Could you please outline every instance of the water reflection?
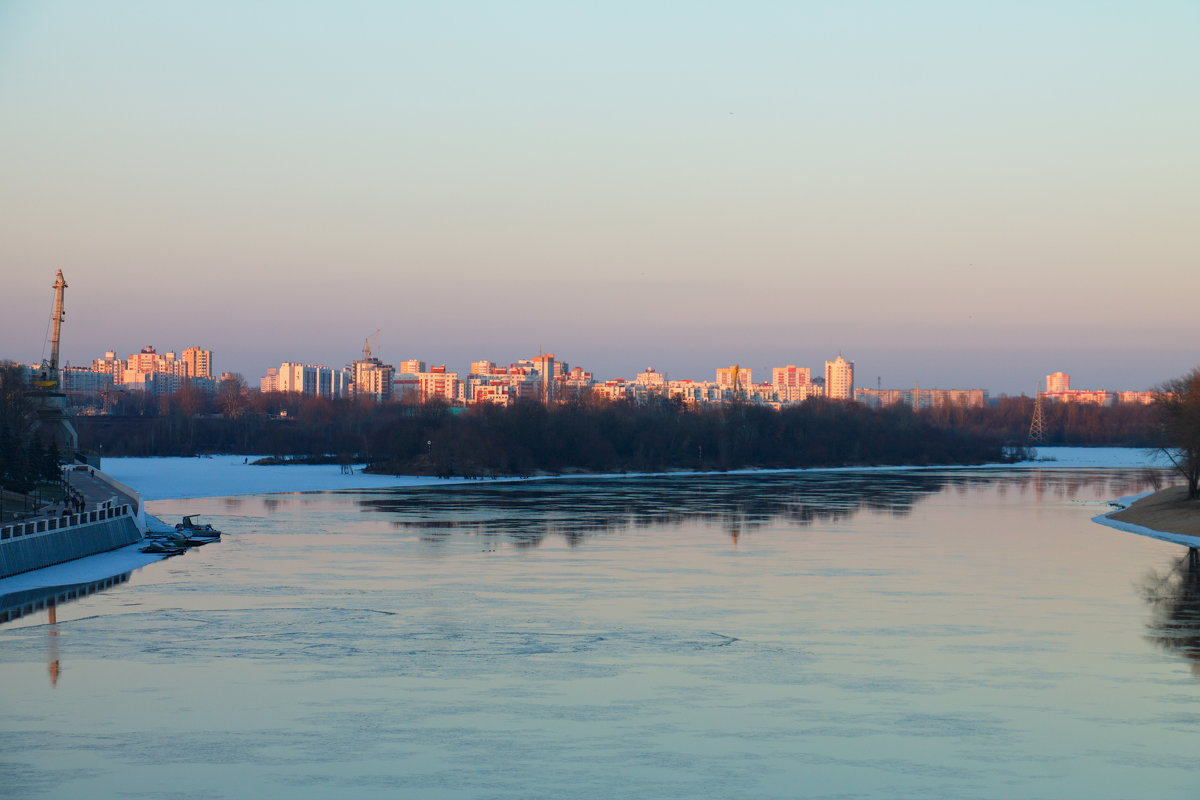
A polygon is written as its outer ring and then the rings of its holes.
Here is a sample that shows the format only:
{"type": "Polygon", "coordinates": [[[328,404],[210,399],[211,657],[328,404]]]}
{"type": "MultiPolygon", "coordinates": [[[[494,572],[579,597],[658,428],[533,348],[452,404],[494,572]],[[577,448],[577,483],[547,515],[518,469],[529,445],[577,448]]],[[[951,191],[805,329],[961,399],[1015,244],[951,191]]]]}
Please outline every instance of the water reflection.
{"type": "Polygon", "coordinates": [[[57,609],[59,604],[73,601],[127,582],[131,576],[132,572],[126,572],[100,580],[64,586],[47,587],[10,593],[0,597],[0,624],[18,619],[45,609],[47,613],[46,633],[47,637],[47,669],[51,688],[56,688],[62,669],[59,655],[57,609]]]}
{"type": "Polygon", "coordinates": [[[1175,561],[1165,572],[1149,571],[1139,587],[1145,600],[1152,608],[1151,620],[1147,624],[1150,640],[1166,650],[1179,653],[1190,660],[1193,673],[1200,678],[1200,551],[1190,547],[1186,553],[1175,561]]]}
{"type": "MultiPolygon", "coordinates": [[[[12,621],[47,608],[53,616],[53,609],[58,605],[85,597],[126,582],[130,579],[132,572],[125,572],[104,579],[76,584],[37,588],[10,593],[0,596],[0,623],[12,621]]],[[[51,624],[56,620],[50,619],[51,624]]]]}
{"type": "Polygon", "coordinates": [[[429,488],[360,492],[362,511],[388,513],[393,528],[420,531],[423,540],[434,544],[453,534],[504,535],[520,546],[535,546],[548,537],[559,536],[573,546],[588,536],[639,527],[700,523],[723,527],[736,545],[739,536],[762,526],[782,522],[800,527],[843,521],[863,512],[905,517],[922,498],[948,489],[964,495],[983,485],[1032,494],[1039,503],[1049,498],[1077,500],[1089,489],[1093,499],[1109,498],[1141,490],[1149,479],[1140,471],[1060,471],[1034,470],[999,473],[987,470],[923,471],[827,473],[707,474],[600,480],[554,480],[508,483],[482,483],[429,488]]]}

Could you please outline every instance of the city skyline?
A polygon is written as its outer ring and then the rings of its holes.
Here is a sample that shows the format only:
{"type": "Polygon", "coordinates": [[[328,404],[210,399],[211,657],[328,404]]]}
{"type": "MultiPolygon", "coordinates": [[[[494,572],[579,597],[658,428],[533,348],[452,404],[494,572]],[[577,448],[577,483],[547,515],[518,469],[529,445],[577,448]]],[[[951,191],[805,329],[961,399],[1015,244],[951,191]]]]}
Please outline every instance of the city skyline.
{"type": "Polygon", "coordinates": [[[631,376],[649,365],[676,377],[706,377],[715,366],[742,363],[762,374],[783,363],[818,367],[840,351],[857,363],[862,385],[986,388],[994,394],[1032,393],[1046,374],[1063,369],[1088,386],[1141,389],[1184,373],[1197,363],[1193,220],[1200,216],[1200,167],[1191,138],[1200,112],[1192,102],[1200,59],[1190,41],[1200,17],[1195,5],[1061,2],[1050,6],[914,3],[879,6],[813,3],[671,9],[614,4],[589,9],[532,3],[444,8],[366,2],[354,5],[72,3],[7,3],[0,11],[0,101],[9,113],[0,140],[7,157],[0,256],[5,266],[0,356],[26,362],[41,354],[54,269],[70,280],[62,356],[78,366],[104,350],[201,341],[221,369],[254,377],[285,360],[348,364],[373,330],[383,329],[376,347],[393,363],[410,357],[457,365],[551,350],[603,377],[631,376]]]}
{"type": "MultiPolygon", "coordinates": [[[[283,363],[314,365],[353,372],[355,363],[363,358],[362,343],[357,351],[329,359],[318,359],[295,353],[274,363],[243,370],[227,365],[231,363],[251,363],[245,356],[239,357],[237,353],[223,356],[205,344],[194,344],[174,350],[150,342],[135,348],[107,348],[102,352],[86,351],[91,345],[64,346],[63,367],[86,368],[112,354],[120,361],[148,353],[160,359],[180,357],[179,366],[191,351],[202,350],[205,358],[203,376],[215,378],[224,373],[239,373],[250,386],[257,386],[258,380],[283,363]],[[71,358],[72,353],[83,354],[76,360],[71,358]],[[210,369],[209,359],[217,366],[210,369]]],[[[783,369],[799,369],[827,381],[830,362],[843,360],[844,354],[838,351],[835,358],[827,356],[806,363],[794,358],[769,362],[761,357],[735,360],[725,365],[707,358],[701,353],[692,353],[691,363],[708,362],[695,373],[683,373],[658,364],[646,364],[620,372],[607,373],[571,357],[569,363],[585,369],[601,383],[607,380],[634,380],[636,375],[645,370],[657,371],[670,380],[710,381],[721,382],[721,373],[738,364],[746,374],[757,371],[761,382],[773,382],[766,377],[783,369]]],[[[856,388],[927,389],[982,389],[994,397],[1005,395],[1031,395],[1036,392],[1051,391],[1045,384],[1050,374],[1048,370],[1041,373],[1030,384],[1007,391],[984,382],[971,383],[951,376],[947,383],[926,383],[901,377],[885,381],[884,370],[866,371],[854,368],[855,358],[849,358],[856,388]]],[[[373,344],[375,358],[402,374],[401,364],[421,362],[430,366],[439,365],[451,372],[470,375],[470,365],[482,360],[493,361],[498,366],[513,365],[543,351],[510,353],[496,360],[493,352],[481,357],[477,354],[463,362],[442,359],[425,352],[395,356],[373,344]]],[[[1067,365],[1055,364],[1053,368],[1060,371],[1064,365],[1083,380],[1075,380],[1097,391],[1141,391],[1151,389],[1166,378],[1142,385],[1096,381],[1091,372],[1076,370],[1067,365]]],[[[26,357],[0,352],[0,359],[29,364],[39,363],[41,356],[30,355],[26,357]]],[[[297,348],[275,348],[290,353],[297,348]]],[[[371,342],[377,342],[380,336],[369,337],[371,342]]],[[[324,348],[329,353],[338,348],[324,348]]],[[[886,374],[896,375],[895,369],[886,374]]]]}

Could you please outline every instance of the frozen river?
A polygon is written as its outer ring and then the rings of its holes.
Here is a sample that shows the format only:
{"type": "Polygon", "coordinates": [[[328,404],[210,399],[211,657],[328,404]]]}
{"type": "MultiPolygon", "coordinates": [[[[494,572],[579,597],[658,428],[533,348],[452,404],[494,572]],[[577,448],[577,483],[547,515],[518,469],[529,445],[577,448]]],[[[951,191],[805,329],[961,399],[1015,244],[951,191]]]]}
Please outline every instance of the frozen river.
{"type": "Polygon", "coordinates": [[[1095,525],[1105,500],[1146,489],[1142,470],[994,468],[575,480],[156,501],[149,508],[164,519],[195,512],[227,532],[223,541],[136,571],[101,591],[31,614],[0,625],[0,796],[16,798],[751,798],[1089,798],[1193,798],[1200,794],[1200,679],[1189,657],[1200,653],[1200,566],[1188,562],[1185,548],[1095,525]]]}

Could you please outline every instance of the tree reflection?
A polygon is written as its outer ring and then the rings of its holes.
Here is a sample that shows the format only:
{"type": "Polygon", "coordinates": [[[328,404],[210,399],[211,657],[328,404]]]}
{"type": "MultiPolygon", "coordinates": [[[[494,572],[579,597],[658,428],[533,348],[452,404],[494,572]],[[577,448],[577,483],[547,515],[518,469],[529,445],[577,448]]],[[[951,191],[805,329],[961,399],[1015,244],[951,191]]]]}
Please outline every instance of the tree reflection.
{"type": "Polygon", "coordinates": [[[1180,653],[1190,660],[1193,674],[1200,678],[1200,551],[1190,547],[1186,554],[1181,557],[1164,573],[1152,570],[1144,578],[1139,588],[1152,610],[1151,619],[1147,624],[1150,640],[1166,650],[1180,653]]]}
{"type": "MultiPolygon", "coordinates": [[[[384,490],[366,493],[360,505],[363,511],[387,514],[394,529],[419,531],[423,540],[433,543],[459,533],[504,537],[521,546],[535,546],[545,537],[560,536],[573,547],[588,537],[638,527],[708,524],[725,530],[733,540],[766,526],[783,524],[801,528],[840,523],[863,512],[904,518],[921,499],[949,488],[964,494],[982,486],[1011,486],[1023,491],[1032,488],[1038,496],[1076,497],[1085,486],[1112,492],[1112,472],[1032,470],[1021,471],[959,470],[726,474],[714,473],[595,480],[555,479],[511,483],[485,482],[424,489],[384,490]]],[[[1131,470],[1123,476],[1121,491],[1129,493],[1140,487],[1146,478],[1131,470]]]]}

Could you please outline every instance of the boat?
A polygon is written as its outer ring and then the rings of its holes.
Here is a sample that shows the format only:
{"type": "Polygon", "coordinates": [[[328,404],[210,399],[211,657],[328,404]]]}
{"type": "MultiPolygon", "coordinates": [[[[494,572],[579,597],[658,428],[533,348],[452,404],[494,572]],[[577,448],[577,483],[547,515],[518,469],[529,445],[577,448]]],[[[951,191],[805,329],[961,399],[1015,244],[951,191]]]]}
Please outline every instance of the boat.
{"type": "Polygon", "coordinates": [[[220,536],[189,536],[182,540],[184,545],[191,546],[200,546],[215,542],[220,541],[220,536]]]}
{"type": "Polygon", "coordinates": [[[211,524],[199,524],[194,521],[197,515],[188,515],[183,517],[182,522],[175,525],[176,531],[184,534],[207,537],[221,537],[221,531],[214,529],[211,524]]]}
{"type": "Polygon", "coordinates": [[[167,556],[179,555],[185,552],[185,548],[169,544],[159,541],[151,541],[150,543],[140,548],[140,552],[151,554],[159,554],[167,556]]]}

